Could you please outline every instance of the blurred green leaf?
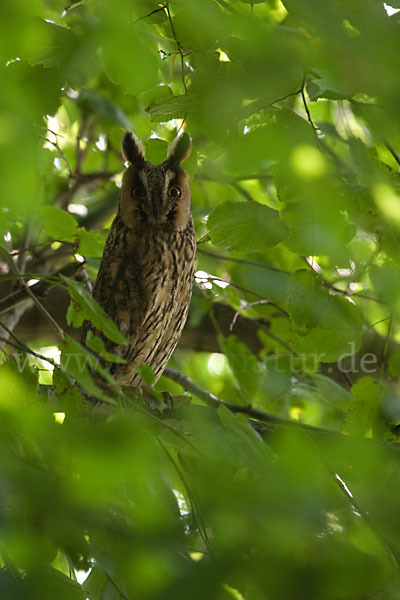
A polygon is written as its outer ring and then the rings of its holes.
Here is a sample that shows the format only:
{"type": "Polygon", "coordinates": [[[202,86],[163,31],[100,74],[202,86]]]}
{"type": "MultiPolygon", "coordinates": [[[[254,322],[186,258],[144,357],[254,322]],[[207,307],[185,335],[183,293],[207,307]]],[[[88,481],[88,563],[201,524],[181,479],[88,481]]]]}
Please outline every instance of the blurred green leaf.
{"type": "Polygon", "coordinates": [[[29,595],[34,598],[39,596],[43,593],[43,589],[47,590],[45,593],[47,598],[55,597],[61,600],[85,600],[85,592],[79,584],[63,573],[55,569],[47,568],[34,573],[29,573],[24,580],[24,584],[29,595]]]}
{"type": "Polygon", "coordinates": [[[377,381],[370,377],[363,377],[351,388],[351,398],[348,403],[346,409],[346,418],[344,426],[344,431],[351,434],[371,437],[376,429],[381,407],[382,390],[377,381]]]}
{"type": "Polygon", "coordinates": [[[90,600],[120,600],[121,597],[118,591],[104,572],[98,568],[93,568],[85,581],[82,585],[82,589],[86,592],[90,600]]]}
{"type": "Polygon", "coordinates": [[[164,140],[158,139],[149,139],[145,146],[146,159],[155,164],[160,164],[166,160],[168,148],[168,144],[164,140]]]}
{"type": "Polygon", "coordinates": [[[116,363],[125,364],[126,360],[119,356],[106,351],[105,347],[104,342],[99,336],[94,335],[92,331],[88,330],[86,338],[85,343],[88,349],[92,350],[94,352],[102,358],[107,361],[116,363]]]}
{"type": "Polygon", "coordinates": [[[95,371],[101,375],[110,385],[117,389],[117,384],[108,371],[101,366],[96,356],[95,356],[72,338],[66,337],[62,345],[62,350],[60,358],[60,369],[74,379],[77,384],[91,396],[97,399],[114,404],[114,400],[107,397],[95,382],[92,375],[95,371]]]}
{"type": "Polygon", "coordinates": [[[334,80],[328,71],[319,71],[319,78],[306,85],[307,92],[311,101],[315,101],[319,98],[325,98],[337,100],[347,99],[353,95],[353,91],[347,90],[339,80],[334,80]]]}
{"type": "Polygon", "coordinates": [[[217,246],[230,249],[236,252],[252,252],[275,245],[287,236],[287,227],[279,221],[279,213],[266,206],[261,205],[255,202],[235,203],[228,202],[220,205],[212,211],[207,222],[209,232],[213,241],[217,246]]]}
{"type": "Polygon", "coordinates": [[[132,129],[132,125],[131,122],[122,109],[110,100],[91,90],[82,90],[76,100],[77,105],[83,110],[85,114],[96,114],[100,119],[104,119],[127,129],[132,129]]]}
{"type": "Polygon", "coordinates": [[[297,352],[319,354],[318,362],[331,362],[339,359],[348,352],[354,353],[360,348],[363,319],[361,311],[353,304],[341,296],[330,295],[327,289],[319,287],[316,275],[310,271],[301,270],[296,272],[290,279],[288,288],[287,305],[289,311],[294,322],[294,338],[293,343],[297,352]]]}
{"type": "Polygon", "coordinates": [[[256,357],[249,351],[245,345],[238,342],[232,334],[226,338],[219,337],[219,342],[223,351],[227,358],[231,368],[245,401],[249,402],[254,398],[257,393],[259,385],[259,366],[256,357]]]}
{"type": "Polygon", "coordinates": [[[169,99],[160,101],[154,101],[146,107],[146,111],[156,120],[162,121],[174,118],[182,118],[185,114],[194,110],[196,106],[196,99],[191,96],[174,96],[169,99]]]}
{"type": "Polygon", "coordinates": [[[158,84],[158,69],[156,51],[152,44],[147,43],[151,35],[147,25],[142,21],[138,22],[132,18],[132,11],[126,2],[122,3],[119,10],[112,9],[107,2],[101,2],[96,9],[99,20],[99,26],[96,31],[97,41],[102,45],[102,58],[105,70],[111,81],[116,84],[121,86],[127,93],[134,94],[158,84]]]}
{"type": "Polygon", "coordinates": [[[348,222],[343,214],[333,205],[326,204],[322,206],[318,201],[319,190],[309,190],[306,197],[297,202],[290,203],[281,212],[282,221],[288,227],[289,233],[284,243],[290,250],[304,256],[310,256],[324,254],[330,256],[340,263],[346,258],[345,247],[355,234],[356,230],[354,226],[348,222]]]}
{"type": "Polygon", "coordinates": [[[31,45],[27,45],[27,49],[24,56],[31,64],[39,64],[48,68],[61,68],[72,59],[77,47],[79,43],[78,39],[74,32],[67,28],[56,25],[39,18],[34,18],[31,22],[31,28],[29,41],[31,45]]]}

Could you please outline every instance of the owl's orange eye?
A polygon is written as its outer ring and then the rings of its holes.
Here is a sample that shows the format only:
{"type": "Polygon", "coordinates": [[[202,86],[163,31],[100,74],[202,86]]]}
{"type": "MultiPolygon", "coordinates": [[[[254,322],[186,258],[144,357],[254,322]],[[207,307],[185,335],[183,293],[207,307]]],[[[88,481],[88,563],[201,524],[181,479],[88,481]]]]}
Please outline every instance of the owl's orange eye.
{"type": "Polygon", "coordinates": [[[175,185],[173,185],[169,187],[168,192],[168,196],[172,198],[180,198],[181,196],[181,189],[177,186],[175,185]]]}
{"type": "Polygon", "coordinates": [[[138,199],[143,199],[145,196],[145,190],[143,186],[139,184],[139,185],[134,186],[131,191],[132,196],[138,199]]]}

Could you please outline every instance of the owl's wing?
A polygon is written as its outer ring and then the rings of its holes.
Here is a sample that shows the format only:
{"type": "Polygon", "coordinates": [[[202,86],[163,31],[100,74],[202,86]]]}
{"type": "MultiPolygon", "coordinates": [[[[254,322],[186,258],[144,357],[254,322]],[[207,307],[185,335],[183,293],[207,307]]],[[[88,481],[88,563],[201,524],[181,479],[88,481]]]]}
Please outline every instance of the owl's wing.
{"type": "MultiPolygon", "coordinates": [[[[130,346],[136,343],[144,319],[148,310],[148,296],[143,288],[141,277],[141,265],[139,259],[132,250],[132,240],[130,240],[130,248],[127,248],[127,232],[120,219],[117,216],[112,225],[107,239],[93,292],[94,297],[106,313],[115,323],[121,332],[130,341],[130,346]]],[[[108,351],[123,357],[127,355],[129,347],[117,344],[104,337],[105,346],[108,351]]]]}

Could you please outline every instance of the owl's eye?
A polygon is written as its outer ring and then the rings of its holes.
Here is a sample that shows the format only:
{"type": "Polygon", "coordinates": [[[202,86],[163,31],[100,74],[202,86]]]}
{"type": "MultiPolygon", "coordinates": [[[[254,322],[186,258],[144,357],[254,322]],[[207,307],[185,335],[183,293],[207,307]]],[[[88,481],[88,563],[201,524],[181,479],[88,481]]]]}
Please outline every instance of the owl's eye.
{"type": "Polygon", "coordinates": [[[145,190],[143,186],[139,184],[139,185],[134,186],[131,191],[132,196],[138,199],[143,199],[145,196],[145,190]]]}
{"type": "Polygon", "coordinates": [[[177,186],[175,185],[173,185],[169,187],[168,192],[168,196],[172,198],[180,198],[181,196],[181,189],[177,186]]]}

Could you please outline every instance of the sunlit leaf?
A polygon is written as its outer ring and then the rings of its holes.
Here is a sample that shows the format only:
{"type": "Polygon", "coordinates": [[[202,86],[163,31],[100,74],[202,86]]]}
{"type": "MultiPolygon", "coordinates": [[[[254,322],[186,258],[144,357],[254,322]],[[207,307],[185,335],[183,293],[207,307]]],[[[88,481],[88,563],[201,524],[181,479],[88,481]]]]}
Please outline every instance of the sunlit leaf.
{"type": "Polygon", "coordinates": [[[69,213],[59,208],[51,206],[41,206],[38,212],[43,219],[43,228],[46,232],[49,235],[53,238],[60,239],[70,239],[74,237],[77,231],[78,225],[76,219],[69,213]]]}
{"type": "Polygon", "coordinates": [[[79,228],[77,234],[80,240],[78,248],[78,252],[83,256],[96,257],[101,258],[103,253],[105,240],[104,241],[104,236],[99,233],[88,231],[83,228],[79,228]]]}
{"type": "Polygon", "coordinates": [[[80,283],[63,276],[61,276],[67,285],[72,301],[68,310],[67,318],[71,324],[77,327],[81,326],[85,320],[89,320],[94,326],[111,340],[119,344],[127,344],[127,341],[113,321],[106,315],[101,307],[84,286],[80,283]]]}

